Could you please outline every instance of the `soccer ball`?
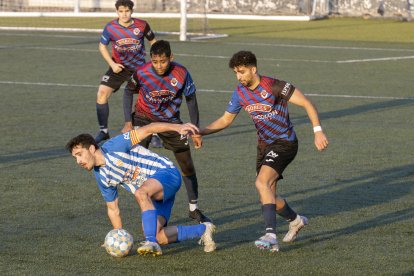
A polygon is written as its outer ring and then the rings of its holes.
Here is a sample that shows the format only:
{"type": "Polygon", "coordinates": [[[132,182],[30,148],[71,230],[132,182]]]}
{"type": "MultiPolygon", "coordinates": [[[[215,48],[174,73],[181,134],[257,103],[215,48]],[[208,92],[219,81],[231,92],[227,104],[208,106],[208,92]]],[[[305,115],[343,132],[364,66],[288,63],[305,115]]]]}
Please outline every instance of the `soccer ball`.
{"type": "Polygon", "coordinates": [[[123,229],[113,229],[106,235],[105,239],[105,243],[104,243],[106,251],[112,256],[117,257],[123,257],[127,255],[128,255],[133,246],[133,236],[127,231],[123,229]]]}

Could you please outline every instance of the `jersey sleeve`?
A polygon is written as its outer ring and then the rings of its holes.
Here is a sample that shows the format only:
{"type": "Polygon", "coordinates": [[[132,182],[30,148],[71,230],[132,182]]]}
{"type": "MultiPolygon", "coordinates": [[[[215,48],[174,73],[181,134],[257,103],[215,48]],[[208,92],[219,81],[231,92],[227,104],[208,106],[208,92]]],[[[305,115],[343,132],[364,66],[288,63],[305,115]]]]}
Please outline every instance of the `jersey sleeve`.
{"type": "Polygon", "coordinates": [[[288,101],[292,95],[295,90],[295,86],[294,86],[290,83],[285,81],[279,80],[276,79],[273,85],[272,86],[272,93],[275,97],[284,99],[288,101]]]}
{"type": "Polygon", "coordinates": [[[189,72],[187,70],[185,81],[183,85],[183,92],[184,96],[188,97],[196,92],[196,88],[193,80],[189,72]]]}
{"type": "Polygon", "coordinates": [[[126,153],[131,150],[132,147],[137,143],[133,142],[137,140],[136,135],[134,131],[130,131],[119,135],[114,137],[108,141],[102,146],[105,151],[108,152],[124,152],[126,153]]]}
{"type": "Polygon", "coordinates": [[[147,23],[144,30],[144,35],[148,41],[150,41],[154,39],[155,37],[155,35],[151,28],[149,24],[147,23]]]}
{"type": "Polygon", "coordinates": [[[105,45],[108,45],[110,42],[110,34],[106,25],[100,37],[100,42],[105,45]]]}
{"type": "Polygon", "coordinates": [[[233,93],[233,94],[228,104],[226,111],[230,113],[236,114],[240,112],[241,108],[241,107],[238,94],[236,89],[233,93]]]}
{"type": "Polygon", "coordinates": [[[106,202],[111,202],[115,200],[118,196],[118,190],[117,186],[105,185],[105,181],[103,177],[104,176],[99,175],[101,174],[95,173],[96,178],[99,189],[103,198],[106,202]]]}

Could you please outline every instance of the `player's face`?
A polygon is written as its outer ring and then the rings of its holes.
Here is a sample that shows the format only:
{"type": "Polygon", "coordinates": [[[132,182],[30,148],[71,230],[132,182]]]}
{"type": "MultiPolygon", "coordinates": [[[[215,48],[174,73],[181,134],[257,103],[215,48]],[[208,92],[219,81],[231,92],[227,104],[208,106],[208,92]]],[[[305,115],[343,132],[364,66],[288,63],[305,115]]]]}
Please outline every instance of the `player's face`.
{"type": "Polygon", "coordinates": [[[119,19],[119,23],[122,25],[129,25],[129,24],[131,21],[132,10],[125,6],[119,6],[117,10],[117,12],[119,19]]]}
{"type": "Polygon", "coordinates": [[[90,146],[88,150],[80,145],[78,145],[72,149],[72,155],[76,160],[77,164],[81,166],[83,168],[89,171],[91,171],[95,165],[94,146],[90,146]]]}
{"type": "Polygon", "coordinates": [[[233,69],[236,75],[237,80],[244,86],[250,87],[255,84],[254,83],[255,78],[256,74],[256,67],[252,66],[246,67],[248,66],[238,66],[233,69]]]}
{"type": "Polygon", "coordinates": [[[172,57],[169,58],[164,54],[160,55],[153,55],[151,56],[152,66],[157,75],[159,75],[161,76],[165,74],[169,68],[170,67],[170,63],[172,59],[172,57]]]}

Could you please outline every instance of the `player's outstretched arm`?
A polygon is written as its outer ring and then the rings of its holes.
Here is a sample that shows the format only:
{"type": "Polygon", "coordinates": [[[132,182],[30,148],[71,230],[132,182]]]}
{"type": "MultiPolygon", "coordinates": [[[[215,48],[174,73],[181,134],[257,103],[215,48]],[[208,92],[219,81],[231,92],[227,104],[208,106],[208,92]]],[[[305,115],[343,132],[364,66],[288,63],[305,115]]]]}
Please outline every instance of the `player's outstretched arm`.
{"type": "Polygon", "coordinates": [[[289,100],[292,103],[300,106],[305,109],[312,124],[315,136],[314,143],[317,149],[321,151],[328,147],[328,140],[324,132],[323,132],[319,118],[318,112],[314,104],[299,90],[296,88],[289,100]]]}
{"type": "Polygon", "coordinates": [[[163,132],[174,131],[182,135],[191,135],[196,134],[200,131],[199,130],[196,126],[190,123],[182,124],[163,123],[159,122],[155,122],[150,124],[131,131],[131,136],[135,136],[137,137],[139,141],[141,141],[146,138],[146,137],[155,133],[159,133],[163,132]]]}
{"type": "Polygon", "coordinates": [[[231,125],[235,118],[236,118],[237,114],[235,114],[225,111],[225,113],[219,118],[218,119],[207,126],[200,130],[199,134],[202,135],[207,135],[215,133],[220,131],[226,128],[231,125]]]}

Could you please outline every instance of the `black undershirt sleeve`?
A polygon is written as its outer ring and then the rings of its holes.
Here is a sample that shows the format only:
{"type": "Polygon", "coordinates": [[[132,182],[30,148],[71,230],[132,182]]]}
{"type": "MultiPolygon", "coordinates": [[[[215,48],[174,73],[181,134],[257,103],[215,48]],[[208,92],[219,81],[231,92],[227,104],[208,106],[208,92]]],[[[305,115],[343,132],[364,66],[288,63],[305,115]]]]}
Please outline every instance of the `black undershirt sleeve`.
{"type": "Polygon", "coordinates": [[[133,91],[129,90],[130,89],[125,89],[124,92],[123,100],[123,104],[124,116],[125,122],[131,122],[132,120],[132,115],[133,97],[133,91]]]}
{"type": "Polygon", "coordinates": [[[144,35],[148,40],[149,41],[153,40],[155,38],[155,34],[154,33],[151,29],[149,24],[147,23],[144,30],[144,35]]]}
{"type": "Polygon", "coordinates": [[[189,112],[190,119],[191,123],[199,127],[199,112],[198,105],[196,97],[196,95],[195,93],[191,95],[186,97],[186,101],[189,112]]]}

